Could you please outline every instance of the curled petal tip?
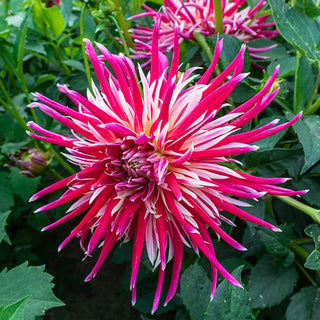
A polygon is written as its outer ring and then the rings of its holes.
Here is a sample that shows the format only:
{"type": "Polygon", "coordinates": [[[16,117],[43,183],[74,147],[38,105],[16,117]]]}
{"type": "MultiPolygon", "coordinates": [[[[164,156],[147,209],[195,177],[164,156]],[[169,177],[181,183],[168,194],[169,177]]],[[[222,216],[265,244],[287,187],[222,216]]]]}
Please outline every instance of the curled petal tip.
{"type": "Polygon", "coordinates": [[[42,207],[41,207],[37,209],[33,212],[36,213],[42,212],[42,207]]]}
{"type": "Polygon", "coordinates": [[[42,232],[46,231],[46,227],[45,227],[41,229],[41,233],[42,232]]]}
{"type": "Polygon", "coordinates": [[[91,276],[87,276],[84,280],[84,282],[88,282],[91,281],[92,277],[91,276]]]}

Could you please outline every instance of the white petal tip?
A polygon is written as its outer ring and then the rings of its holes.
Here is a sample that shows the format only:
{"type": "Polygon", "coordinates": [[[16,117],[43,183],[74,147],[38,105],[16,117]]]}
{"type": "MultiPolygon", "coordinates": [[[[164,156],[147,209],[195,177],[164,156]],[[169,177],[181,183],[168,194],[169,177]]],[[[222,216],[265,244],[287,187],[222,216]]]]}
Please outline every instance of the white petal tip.
{"type": "Polygon", "coordinates": [[[273,226],[271,228],[272,231],[277,232],[282,232],[282,230],[280,228],[273,226]]]}
{"type": "Polygon", "coordinates": [[[32,202],[38,199],[38,196],[34,195],[29,199],[29,202],[32,202]]]}

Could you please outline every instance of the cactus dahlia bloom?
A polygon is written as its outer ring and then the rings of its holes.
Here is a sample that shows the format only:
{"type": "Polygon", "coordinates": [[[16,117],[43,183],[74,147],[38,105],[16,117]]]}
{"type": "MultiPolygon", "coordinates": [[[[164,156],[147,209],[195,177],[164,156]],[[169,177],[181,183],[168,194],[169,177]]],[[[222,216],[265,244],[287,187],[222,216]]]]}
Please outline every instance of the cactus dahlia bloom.
{"type": "Polygon", "coordinates": [[[103,45],[96,43],[101,54],[97,55],[91,43],[86,39],[86,52],[90,59],[100,84],[99,90],[94,84],[92,92],[88,91],[86,97],[62,85],[57,88],[72,100],[78,109],[76,110],[53,101],[38,93],[34,96],[42,102],[34,102],[29,106],[38,108],[70,129],[72,135],[66,136],[46,130],[33,122],[29,122],[29,127],[37,133],[29,132],[30,136],[67,148],[68,153],[66,157],[79,167],[79,172],[53,184],[34,195],[30,200],[35,200],[61,188],[67,188],[60,198],[39,208],[36,213],[74,201],[65,216],[43,229],[47,230],[79,215],[83,218],[58,248],[62,249],[73,237],[79,237],[86,258],[101,244],[100,257],[86,280],[93,278],[114,245],[120,240],[126,242],[133,237],[132,270],[130,286],[132,293],[132,303],[136,302],[136,283],[140,259],[144,245],[151,263],[158,268],[158,280],[152,312],[158,308],[167,263],[172,259],[173,263],[171,280],[165,304],[173,297],[177,289],[183,254],[183,245],[190,246],[197,252],[202,252],[210,261],[213,275],[212,298],[215,290],[218,272],[234,285],[242,286],[217,260],[209,231],[211,229],[228,244],[240,250],[246,249],[221,229],[221,223],[233,224],[223,214],[224,210],[247,221],[278,231],[276,227],[249,214],[239,207],[247,205],[238,198],[259,198],[267,193],[279,195],[299,195],[305,191],[293,191],[276,185],[285,182],[287,178],[260,178],[229,168],[230,156],[257,150],[251,143],[276,133],[286,128],[298,119],[301,115],[286,123],[277,125],[277,119],[261,127],[247,132],[238,132],[241,128],[266,107],[279,91],[272,86],[277,76],[278,68],[256,95],[230,112],[218,117],[219,111],[225,106],[224,102],[235,87],[247,74],[241,73],[244,57],[244,46],[229,66],[219,76],[210,79],[222,48],[222,41],[218,41],[211,65],[196,82],[193,68],[183,73],[178,73],[179,63],[178,29],[175,33],[172,64],[169,68],[167,59],[158,49],[160,18],[156,23],[153,39],[151,70],[146,76],[139,66],[137,74],[133,63],[123,55],[112,55],[103,45]]]}
{"type": "MultiPolygon", "coordinates": [[[[174,29],[177,24],[179,31],[180,42],[186,39],[195,40],[193,34],[195,32],[201,33],[205,36],[209,36],[216,34],[215,23],[215,17],[213,0],[164,0],[164,3],[159,38],[159,49],[162,52],[172,51],[174,40],[174,29]]],[[[223,24],[224,33],[228,35],[233,35],[245,43],[255,39],[272,39],[279,34],[276,29],[269,29],[274,26],[274,22],[265,22],[271,15],[256,15],[264,4],[266,0],[260,0],[256,6],[252,9],[248,6],[241,10],[241,8],[247,0],[221,0],[223,24]]],[[[132,38],[136,39],[136,49],[132,57],[139,59],[147,58],[150,59],[151,53],[151,45],[153,29],[138,25],[137,28],[131,30],[132,38]]],[[[252,57],[260,58],[262,57],[254,53],[267,51],[275,46],[270,46],[265,48],[248,48],[252,57]]],[[[145,16],[156,17],[157,12],[144,5],[146,12],[137,15],[131,18],[136,18],[145,16]]]]}

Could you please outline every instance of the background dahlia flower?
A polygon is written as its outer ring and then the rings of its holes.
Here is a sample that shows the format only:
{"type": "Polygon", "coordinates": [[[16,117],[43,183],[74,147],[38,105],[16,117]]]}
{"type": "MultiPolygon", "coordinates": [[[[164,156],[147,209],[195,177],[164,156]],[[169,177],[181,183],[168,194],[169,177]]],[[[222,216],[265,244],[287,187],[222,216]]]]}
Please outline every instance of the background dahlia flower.
{"type": "MultiPolygon", "coordinates": [[[[175,24],[178,26],[180,42],[187,39],[195,40],[193,33],[198,32],[206,36],[217,34],[216,29],[214,6],[214,0],[164,0],[164,5],[162,8],[162,21],[160,26],[159,39],[159,50],[164,53],[173,49],[175,24]]],[[[276,29],[269,28],[274,26],[274,22],[266,22],[271,14],[259,14],[259,10],[264,6],[266,0],[260,0],[255,7],[251,9],[249,5],[242,9],[247,0],[221,0],[222,11],[223,29],[224,34],[231,35],[246,43],[255,39],[272,39],[279,34],[276,29]]],[[[150,58],[153,28],[137,25],[135,29],[131,29],[132,38],[136,39],[135,50],[133,57],[139,59],[150,58]]],[[[136,15],[131,18],[137,18],[147,16],[155,18],[158,13],[144,4],[146,12],[136,15]]],[[[254,53],[267,51],[275,46],[264,47],[266,48],[248,48],[252,57],[260,58],[262,57],[254,53]]]]}
{"type": "Polygon", "coordinates": [[[159,304],[166,267],[169,261],[173,260],[171,281],[165,301],[166,305],[176,292],[182,263],[184,245],[191,247],[197,252],[202,252],[210,261],[213,275],[212,298],[215,291],[218,272],[235,286],[242,286],[217,260],[209,231],[211,229],[226,242],[238,250],[246,249],[221,229],[221,223],[234,224],[223,215],[224,211],[250,222],[278,231],[276,227],[247,213],[239,207],[248,205],[237,198],[259,198],[267,193],[279,195],[299,195],[305,191],[292,191],[275,185],[285,182],[287,178],[260,178],[229,168],[230,156],[257,150],[251,143],[276,133],[286,128],[299,118],[300,114],[287,123],[277,125],[277,119],[259,128],[246,132],[239,132],[241,128],[266,107],[279,92],[273,86],[278,70],[277,68],[259,93],[230,112],[218,117],[218,112],[225,106],[224,102],[238,83],[248,75],[241,73],[244,57],[244,46],[228,67],[217,77],[211,78],[222,48],[222,41],[218,41],[212,63],[199,79],[195,82],[194,68],[179,74],[179,44],[178,29],[175,30],[173,57],[170,69],[166,57],[158,51],[161,21],[157,19],[153,35],[152,62],[150,71],[146,76],[139,66],[136,74],[134,64],[123,55],[112,55],[102,44],[96,44],[101,53],[97,55],[90,41],[86,40],[86,52],[90,59],[100,84],[100,90],[93,84],[93,92],[87,91],[87,98],[64,86],[59,85],[58,89],[69,97],[77,107],[78,111],[53,101],[38,93],[34,95],[40,101],[31,104],[70,129],[72,135],[66,136],[46,130],[33,122],[29,122],[29,127],[40,134],[28,132],[30,136],[67,148],[68,153],[66,157],[79,167],[79,172],[56,183],[38,192],[30,200],[35,200],[61,188],[67,188],[60,198],[39,208],[36,212],[47,210],[75,200],[64,217],[45,228],[47,230],[79,215],[83,217],[59,247],[59,251],[74,237],[78,237],[87,258],[97,246],[101,245],[100,255],[95,266],[86,279],[88,281],[94,277],[116,242],[133,240],[131,285],[132,303],[136,302],[136,283],[139,264],[144,245],[151,263],[158,268],[158,281],[152,311],[156,310],[159,304]]]}

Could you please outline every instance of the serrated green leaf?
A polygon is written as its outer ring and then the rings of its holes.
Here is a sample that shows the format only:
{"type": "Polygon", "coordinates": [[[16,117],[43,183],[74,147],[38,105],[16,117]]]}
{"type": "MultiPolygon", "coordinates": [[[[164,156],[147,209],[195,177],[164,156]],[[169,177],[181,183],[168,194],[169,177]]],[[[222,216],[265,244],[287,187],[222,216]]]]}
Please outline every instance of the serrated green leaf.
{"type": "Polygon", "coordinates": [[[183,273],[180,280],[181,292],[181,297],[185,305],[188,310],[192,320],[203,320],[204,314],[206,312],[210,298],[211,284],[204,269],[196,263],[186,269],[183,273]]]}
{"type": "Polygon", "coordinates": [[[50,8],[46,8],[42,10],[45,17],[55,38],[57,39],[61,34],[64,30],[65,26],[65,22],[61,13],[57,7],[58,6],[54,6],[50,8]]]}
{"type": "MultiPolygon", "coordinates": [[[[204,316],[204,320],[209,320],[213,319],[218,320],[249,320],[253,319],[252,314],[251,300],[246,290],[232,285],[226,280],[223,280],[221,284],[218,287],[214,298],[209,304],[204,316]]],[[[231,273],[237,280],[241,281],[241,271],[244,266],[240,266],[231,273]]]]}
{"type": "Polygon", "coordinates": [[[23,310],[25,302],[29,297],[28,295],[27,297],[23,298],[12,304],[6,307],[2,306],[0,308],[0,320],[23,320],[24,314],[24,310],[23,310]]]}
{"type": "Polygon", "coordinates": [[[316,288],[312,286],[308,287],[302,288],[299,292],[292,296],[290,300],[291,300],[286,312],[286,320],[316,320],[320,319],[320,288],[316,288]]]}
{"type": "Polygon", "coordinates": [[[320,15],[320,8],[315,4],[313,0],[295,0],[294,5],[295,8],[301,12],[305,14],[311,18],[315,18],[320,15]]]}
{"type": "Polygon", "coordinates": [[[318,22],[309,18],[309,17],[285,3],[284,1],[274,0],[269,0],[270,5],[273,13],[273,17],[277,28],[280,34],[300,52],[312,61],[319,61],[320,57],[319,45],[320,43],[320,28],[318,22]]]}
{"type": "Polygon", "coordinates": [[[278,304],[286,298],[293,290],[296,284],[298,277],[298,275],[294,265],[287,267],[280,267],[275,265],[271,255],[266,255],[261,258],[253,268],[251,272],[250,279],[247,288],[252,299],[252,304],[253,308],[263,308],[271,307],[278,304]]]}
{"type": "Polygon", "coordinates": [[[317,225],[310,225],[305,229],[305,233],[309,236],[312,237],[315,243],[315,248],[318,250],[320,250],[320,227],[317,225]]]}
{"type": "Polygon", "coordinates": [[[25,176],[20,173],[20,169],[16,168],[12,167],[14,168],[11,168],[10,178],[10,183],[15,194],[19,195],[24,201],[26,201],[30,198],[32,194],[34,194],[40,182],[40,177],[33,178],[25,176]]]}
{"type": "Polygon", "coordinates": [[[275,149],[258,151],[248,153],[243,157],[242,161],[245,165],[245,169],[251,173],[263,176],[267,176],[271,177],[284,175],[287,169],[291,166],[295,164],[302,153],[300,149],[295,149],[293,150],[281,148],[273,148],[275,149]]]}
{"type": "Polygon", "coordinates": [[[309,269],[316,270],[320,269],[320,227],[317,225],[310,225],[305,229],[305,233],[309,236],[313,238],[315,244],[315,248],[308,257],[304,266],[309,269]]]}
{"type": "Polygon", "coordinates": [[[274,256],[275,262],[279,265],[287,267],[293,263],[294,259],[294,253],[290,249],[290,242],[292,238],[292,227],[286,224],[279,227],[283,232],[274,232],[268,229],[264,228],[258,231],[258,233],[267,250],[270,254],[274,256]]]}
{"type": "Polygon", "coordinates": [[[300,181],[292,181],[292,185],[293,185],[295,190],[310,190],[305,194],[300,196],[304,199],[304,200],[308,202],[309,205],[313,206],[320,207],[320,196],[319,198],[320,183],[319,179],[316,178],[318,177],[309,177],[305,175],[298,180],[300,181]]]}
{"type": "Polygon", "coordinates": [[[52,287],[54,286],[51,282],[53,277],[47,273],[44,272],[44,266],[40,266],[36,267],[32,266],[27,266],[26,262],[8,271],[5,268],[0,274],[0,281],[1,285],[0,290],[0,305],[7,306],[27,296],[31,296],[26,301],[24,307],[24,320],[34,320],[35,316],[43,315],[46,310],[55,307],[64,306],[63,302],[56,298],[52,292],[52,287]]]}
{"type": "Polygon", "coordinates": [[[297,66],[295,74],[295,79],[294,102],[294,113],[296,114],[304,109],[307,102],[312,92],[314,86],[315,78],[313,73],[311,64],[309,60],[303,56],[299,54],[297,58],[297,66]]]}
{"type": "Polygon", "coordinates": [[[320,124],[320,115],[308,115],[293,124],[293,127],[299,138],[300,143],[302,144],[305,157],[305,163],[301,171],[301,174],[305,172],[310,168],[317,162],[320,160],[320,130],[319,132],[320,124]]]}
{"type": "Polygon", "coordinates": [[[10,245],[10,241],[5,229],[6,223],[6,221],[10,213],[10,211],[3,212],[5,213],[0,212],[0,243],[4,240],[6,240],[10,245]]]}

